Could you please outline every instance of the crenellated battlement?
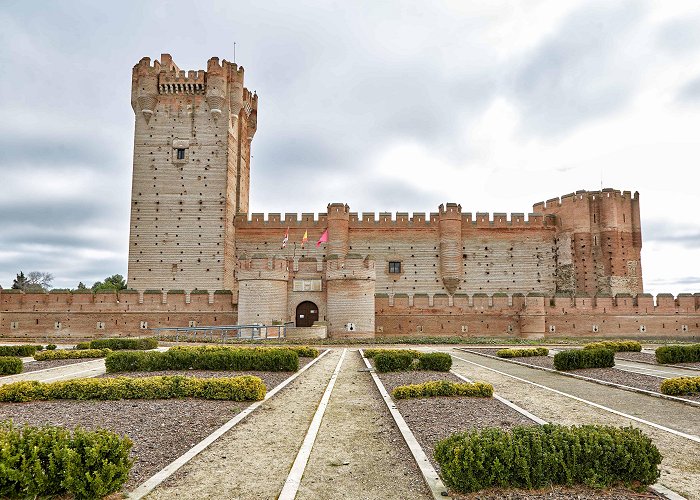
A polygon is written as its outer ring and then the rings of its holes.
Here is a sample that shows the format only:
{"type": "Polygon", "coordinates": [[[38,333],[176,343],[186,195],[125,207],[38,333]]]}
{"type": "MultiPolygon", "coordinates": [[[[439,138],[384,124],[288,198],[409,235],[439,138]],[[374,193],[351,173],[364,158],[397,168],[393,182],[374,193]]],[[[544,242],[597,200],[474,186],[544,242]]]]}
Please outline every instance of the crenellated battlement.
{"type": "Polygon", "coordinates": [[[565,206],[571,204],[583,201],[587,201],[590,199],[594,201],[599,198],[606,198],[634,200],[639,200],[639,192],[623,191],[610,188],[605,188],[598,191],[577,190],[576,192],[549,199],[545,202],[538,202],[533,205],[533,212],[542,213],[548,210],[565,206]]]}

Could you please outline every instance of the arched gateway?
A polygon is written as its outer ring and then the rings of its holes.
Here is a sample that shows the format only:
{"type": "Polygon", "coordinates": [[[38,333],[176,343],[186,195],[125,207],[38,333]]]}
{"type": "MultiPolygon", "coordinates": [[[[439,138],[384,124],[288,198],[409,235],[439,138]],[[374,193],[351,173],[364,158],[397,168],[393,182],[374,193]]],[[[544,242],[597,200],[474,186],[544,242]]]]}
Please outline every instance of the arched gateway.
{"type": "Polygon", "coordinates": [[[296,327],[307,327],[312,326],[315,321],[318,321],[319,315],[318,310],[318,306],[314,303],[309,301],[305,301],[300,303],[297,307],[296,312],[296,327]]]}

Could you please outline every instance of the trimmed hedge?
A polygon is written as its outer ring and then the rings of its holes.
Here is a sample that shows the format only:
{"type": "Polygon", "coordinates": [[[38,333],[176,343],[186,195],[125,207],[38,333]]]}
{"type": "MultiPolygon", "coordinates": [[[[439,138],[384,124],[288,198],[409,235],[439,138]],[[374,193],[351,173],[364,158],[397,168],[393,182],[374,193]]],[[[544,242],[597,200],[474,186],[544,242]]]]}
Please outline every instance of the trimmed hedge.
{"type": "Polygon", "coordinates": [[[599,488],[617,485],[653,484],[660,475],[659,465],[662,457],[652,440],[634,427],[617,428],[610,426],[588,425],[570,427],[547,424],[542,426],[515,427],[510,431],[493,428],[474,430],[452,436],[437,443],[434,455],[441,468],[441,474],[446,484],[462,492],[471,492],[492,487],[538,489],[554,484],[574,485],[579,484],[599,488]]]}
{"type": "Polygon", "coordinates": [[[105,357],[112,352],[110,349],[96,349],[74,350],[63,349],[61,350],[52,350],[39,352],[34,355],[34,359],[38,361],[70,359],[95,358],[100,358],[105,357]]]}
{"type": "Polygon", "coordinates": [[[64,428],[52,426],[36,427],[16,427],[10,422],[0,422],[0,435],[0,497],[31,498],[71,494],[77,499],[98,499],[121,489],[127,480],[133,461],[129,456],[132,443],[130,439],[103,429],[92,431],[77,428],[72,432],[64,428]]]}
{"type": "Polygon", "coordinates": [[[549,353],[549,349],[542,347],[530,349],[500,349],[496,353],[498,357],[507,358],[522,357],[543,356],[547,356],[549,353]]]}
{"type": "Polygon", "coordinates": [[[0,346],[0,356],[10,356],[25,357],[32,356],[37,351],[41,351],[43,348],[43,346],[33,345],[11,345],[9,346],[0,346]]]}
{"type": "Polygon", "coordinates": [[[376,353],[374,357],[374,361],[376,369],[379,372],[402,371],[411,369],[415,358],[413,353],[409,351],[404,351],[398,350],[396,351],[387,351],[376,353]]]}
{"type": "Polygon", "coordinates": [[[642,346],[640,342],[636,341],[601,341],[584,344],[583,349],[600,349],[602,348],[611,350],[615,352],[641,352],[642,346]]]}
{"type": "Polygon", "coordinates": [[[661,364],[671,364],[687,362],[700,362],[700,344],[693,344],[689,345],[671,345],[657,348],[655,352],[657,362],[661,364]]]}
{"type": "Polygon", "coordinates": [[[21,373],[23,370],[23,364],[22,360],[18,357],[12,356],[2,356],[0,359],[0,375],[9,375],[21,373]]]}
{"type": "Polygon", "coordinates": [[[320,353],[318,349],[312,347],[306,346],[290,346],[286,349],[291,349],[297,353],[299,357],[309,357],[313,358],[318,357],[320,353]]]}
{"type": "Polygon", "coordinates": [[[450,355],[446,353],[434,352],[436,353],[421,353],[418,359],[418,363],[417,370],[425,370],[446,372],[451,369],[452,359],[450,355]]]}
{"type": "Polygon", "coordinates": [[[248,376],[221,378],[203,378],[179,376],[154,376],[138,378],[121,377],[111,378],[88,378],[46,383],[34,381],[22,381],[0,386],[0,402],[22,402],[39,400],[43,401],[59,399],[78,400],[165,399],[192,397],[194,398],[239,401],[253,401],[262,400],[266,393],[266,387],[260,377],[248,376]]]}
{"type": "Polygon", "coordinates": [[[259,371],[297,371],[299,367],[299,356],[295,351],[284,348],[233,348],[181,347],[177,346],[165,352],[152,351],[148,352],[133,351],[123,352],[112,352],[106,357],[105,364],[107,373],[134,371],[185,370],[194,369],[202,370],[259,371]]]}
{"type": "Polygon", "coordinates": [[[395,387],[392,392],[392,396],[397,399],[420,398],[424,397],[447,396],[489,397],[493,396],[493,385],[484,382],[464,383],[457,383],[443,380],[441,381],[431,381],[419,384],[414,384],[395,387]]]}
{"type": "Polygon", "coordinates": [[[53,344],[50,344],[45,347],[46,350],[53,350],[57,349],[57,345],[53,344]]]}
{"type": "Polygon", "coordinates": [[[556,370],[564,371],[587,368],[605,368],[614,366],[614,351],[606,349],[591,349],[585,350],[568,350],[557,353],[554,357],[554,366],[556,370]]]}
{"type": "Polygon", "coordinates": [[[415,369],[419,370],[442,371],[449,371],[452,363],[452,359],[450,355],[445,353],[424,353],[413,350],[377,350],[373,353],[376,370],[380,372],[401,371],[415,369]]]}
{"type": "Polygon", "coordinates": [[[98,339],[90,341],[89,345],[91,349],[104,349],[106,348],[114,350],[149,350],[158,347],[158,341],[154,338],[110,338],[106,339],[98,339]]]}
{"type": "Polygon", "coordinates": [[[683,395],[700,393],[700,377],[681,377],[666,379],[662,382],[660,389],[661,393],[668,395],[683,395]]]}
{"type": "MultiPolygon", "coordinates": [[[[370,348],[363,350],[364,356],[369,359],[373,359],[377,354],[390,353],[397,352],[397,349],[386,349],[370,348]]],[[[417,359],[420,355],[420,351],[414,350],[405,349],[401,349],[400,352],[408,352],[412,353],[413,357],[417,359]]]]}

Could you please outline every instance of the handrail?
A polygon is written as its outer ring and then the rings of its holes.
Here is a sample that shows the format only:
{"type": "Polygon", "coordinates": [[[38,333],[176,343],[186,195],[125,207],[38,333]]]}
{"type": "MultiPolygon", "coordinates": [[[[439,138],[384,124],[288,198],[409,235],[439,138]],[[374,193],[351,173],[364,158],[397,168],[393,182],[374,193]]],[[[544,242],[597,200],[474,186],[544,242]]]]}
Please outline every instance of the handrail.
{"type": "Polygon", "coordinates": [[[253,324],[251,325],[228,325],[206,326],[178,327],[163,327],[150,329],[159,340],[162,340],[164,335],[172,331],[175,335],[175,341],[179,343],[181,334],[184,340],[195,341],[197,338],[197,334],[201,332],[204,340],[214,341],[215,331],[223,344],[230,338],[255,340],[262,339],[280,339],[286,337],[286,333],[287,325],[271,325],[253,324]]]}

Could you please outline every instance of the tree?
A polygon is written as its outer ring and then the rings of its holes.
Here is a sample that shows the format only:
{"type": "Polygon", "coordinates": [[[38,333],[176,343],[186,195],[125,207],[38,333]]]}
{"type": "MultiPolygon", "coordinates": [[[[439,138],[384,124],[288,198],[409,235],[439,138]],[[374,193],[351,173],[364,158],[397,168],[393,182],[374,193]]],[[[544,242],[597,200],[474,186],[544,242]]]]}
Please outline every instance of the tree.
{"type": "Polygon", "coordinates": [[[32,271],[25,276],[23,272],[21,271],[13,282],[12,288],[21,290],[27,292],[44,292],[51,288],[51,284],[54,278],[51,273],[32,271]]]}
{"type": "Polygon", "coordinates": [[[126,282],[123,276],[119,274],[116,274],[106,278],[104,281],[99,281],[94,283],[91,288],[94,292],[101,291],[121,290],[126,289],[126,282]]]}
{"type": "Polygon", "coordinates": [[[81,281],[82,282],[79,282],[77,286],[77,290],[86,290],[87,288],[85,284],[81,281]]]}

